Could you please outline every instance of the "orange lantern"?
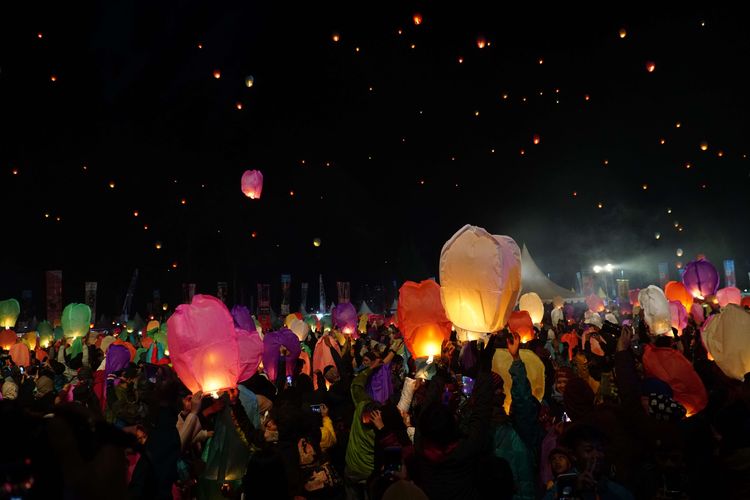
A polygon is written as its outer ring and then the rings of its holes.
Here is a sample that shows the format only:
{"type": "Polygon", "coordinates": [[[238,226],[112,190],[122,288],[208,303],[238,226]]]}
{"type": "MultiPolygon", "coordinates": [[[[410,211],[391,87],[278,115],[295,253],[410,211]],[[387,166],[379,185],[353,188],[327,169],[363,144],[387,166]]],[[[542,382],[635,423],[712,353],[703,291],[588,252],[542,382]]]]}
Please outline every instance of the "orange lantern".
{"type": "Polygon", "coordinates": [[[665,285],[665,295],[669,301],[678,301],[685,307],[686,311],[690,311],[693,303],[693,296],[681,282],[671,281],[665,285]]]}
{"type": "Polygon", "coordinates": [[[28,367],[30,363],[30,353],[28,347],[23,343],[19,342],[10,347],[10,356],[14,363],[18,366],[28,367]]]}
{"type": "Polygon", "coordinates": [[[600,313],[605,311],[605,306],[603,300],[599,297],[593,294],[586,297],[586,302],[589,308],[589,310],[595,313],[600,313]]]}
{"type": "Polygon", "coordinates": [[[35,352],[35,356],[38,361],[43,363],[46,359],[47,359],[48,355],[46,351],[42,349],[37,349],[33,352],[35,352]]]}
{"type": "Polygon", "coordinates": [[[398,312],[399,326],[403,334],[405,342],[409,350],[415,357],[440,355],[442,342],[450,337],[451,323],[447,317],[441,301],[441,287],[433,280],[425,280],[419,283],[409,281],[405,282],[399,290],[398,312]]]}
{"type": "Polygon", "coordinates": [[[5,349],[3,350],[8,350],[15,344],[17,340],[17,336],[14,330],[7,329],[0,332],[0,348],[5,349]]]}
{"type": "Polygon", "coordinates": [[[511,332],[518,333],[523,343],[528,342],[534,338],[535,334],[531,317],[528,311],[513,311],[511,314],[508,325],[511,332]]]}
{"type": "Polygon", "coordinates": [[[413,16],[413,21],[415,25],[419,25],[422,24],[422,15],[419,13],[415,13],[413,16]]]}

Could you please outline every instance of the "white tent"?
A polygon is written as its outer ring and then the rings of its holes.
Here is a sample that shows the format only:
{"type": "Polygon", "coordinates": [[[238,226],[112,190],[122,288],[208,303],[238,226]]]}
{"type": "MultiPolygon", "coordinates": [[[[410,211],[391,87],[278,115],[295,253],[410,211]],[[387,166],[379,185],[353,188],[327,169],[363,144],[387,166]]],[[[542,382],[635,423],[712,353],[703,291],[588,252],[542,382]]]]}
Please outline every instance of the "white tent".
{"type": "Polygon", "coordinates": [[[552,302],[555,296],[560,296],[567,302],[585,301],[585,298],[579,296],[574,292],[558,285],[549,279],[538,267],[531,256],[525,244],[523,246],[521,259],[522,263],[522,293],[534,292],[539,295],[543,302],[552,302]]]}
{"type": "Polygon", "coordinates": [[[359,309],[358,314],[358,315],[362,315],[364,314],[368,315],[373,314],[371,310],[368,306],[365,300],[364,302],[363,300],[362,304],[359,309]]]}

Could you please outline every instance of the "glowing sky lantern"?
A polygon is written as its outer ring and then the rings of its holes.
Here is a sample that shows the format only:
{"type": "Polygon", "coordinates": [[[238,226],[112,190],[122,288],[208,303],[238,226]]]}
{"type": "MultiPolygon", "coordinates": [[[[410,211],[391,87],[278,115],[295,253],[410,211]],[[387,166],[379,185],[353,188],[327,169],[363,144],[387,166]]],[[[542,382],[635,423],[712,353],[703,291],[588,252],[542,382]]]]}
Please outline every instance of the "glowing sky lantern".
{"type": "Polygon", "coordinates": [[[564,305],[564,299],[560,296],[557,296],[553,297],[553,305],[555,309],[562,309],[564,305]]]}
{"type": "Polygon", "coordinates": [[[625,28],[621,28],[618,33],[620,38],[623,39],[627,36],[627,32],[625,28]]]}
{"type": "Polygon", "coordinates": [[[251,75],[250,75],[245,78],[245,85],[248,89],[249,88],[253,87],[254,83],[254,77],[251,75]]]}
{"type": "Polygon", "coordinates": [[[476,43],[478,48],[481,49],[485,48],[485,47],[487,44],[487,42],[485,38],[480,36],[480,37],[477,38],[476,43]]]}
{"type": "Polygon", "coordinates": [[[28,367],[30,363],[30,356],[29,349],[26,344],[20,342],[11,346],[9,351],[10,356],[14,363],[18,366],[28,367]]]}
{"type": "Polygon", "coordinates": [[[198,294],[193,297],[192,303],[179,305],[167,322],[169,347],[172,364],[178,376],[192,393],[201,390],[205,393],[215,393],[219,390],[236,387],[240,373],[239,345],[233,319],[223,302],[212,296],[198,294]]]}
{"type": "Polygon", "coordinates": [[[520,277],[521,273],[520,254],[518,247],[512,239],[506,236],[493,236],[482,228],[466,225],[457,232],[444,244],[441,254],[439,267],[441,288],[441,299],[447,316],[454,325],[468,331],[481,334],[498,331],[505,325],[518,297],[521,286],[520,277]]]}
{"type": "Polygon", "coordinates": [[[520,337],[522,342],[528,342],[534,338],[535,334],[532,320],[528,311],[521,310],[519,311],[513,311],[510,316],[508,323],[509,331],[517,333],[520,337]]]}
{"type": "Polygon", "coordinates": [[[544,306],[540,297],[534,292],[522,294],[519,300],[519,310],[528,312],[534,325],[541,325],[544,313],[544,306]]]}
{"type": "Polygon", "coordinates": [[[334,33],[333,32],[332,37],[333,42],[338,43],[340,40],[340,34],[338,33],[334,33]]]}
{"type": "Polygon", "coordinates": [[[595,313],[599,313],[605,311],[605,306],[604,301],[598,296],[594,294],[590,294],[586,299],[586,303],[588,306],[589,310],[595,313]]]}
{"type": "Polygon", "coordinates": [[[419,13],[415,13],[412,18],[415,25],[417,25],[417,26],[422,24],[422,15],[419,13]]]}
{"type": "Polygon", "coordinates": [[[651,343],[644,346],[643,363],[644,371],[648,377],[654,377],[667,383],[673,389],[674,399],[685,407],[687,411],[687,416],[691,416],[705,408],[708,402],[708,397],[705,387],[690,362],[678,351],[669,347],[661,348],[653,347],[651,343]]]}
{"type": "Polygon", "coordinates": [[[693,296],[681,282],[673,281],[669,281],[665,286],[664,292],[666,297],[669,301],[679,301],[687,311],[690,311],[693,301],[693,296]]]}
{"type": "Polygon", "coordinates": [[[672,301],[669,301],[669,305],[671,320],[671,326],[677,330],[680,335],[684,329],[687,325],[687,319],[688,315],[686,309],[681,302],[676,300],[672,301]]]}
{"type": "Polygon", "coordinates": [[[533,144],[536,145],[540,144],[541,139],[540,138],[539,134],[534,134],[533,137],[533,144]]]}
{"type": "Polygon", "coordinates": [[[726,376],[736,380],[743,381],[746,373],[750,372],[750,326],[750,313],[738,306],[730,304],[718,315],[713,316],[703,329],[703,340],[708,351],[713,357],[716,363],[726,376]]]}
{"type": "Polygon", "coordinates": [[[706,141],[702,141],[700,144],[700,147],[701,151],[707,151],[708,147],[708,143],[706,141]]]}
{"type": "Polygon", "coordinates": [[[661,238],[661,233],[657,232],[655,232],[654,235],[655,239],[658,240],[661,238]]]}
{"type": "Polygon", "coordinates": [[[264,335],[263,340],[264,347],[263,354],[263,363],[264,369],[268,375],[270,380],[276,380],[279,361],[281,357],[280,350],[282,346],[289,352],[285,357],[285,367],[287,376],[293,375],[296,361],[299,358],[301,350],[299,339],[291,330],[284,328],[275,332],[270,332],[264,335]]]}
{"type": "Polygon", "coordinates": [[[682,249],[681,248],[677,248],[676,252],[676,256],[678,257],[682,257],[684,253],[682,249]]]}
{"type": "Polygon", "coordinates": [[[701,326],[705,320],[705,316],[702,305],[697,303],[693,303],[689,311],[691,316],[698,326],[701,326]]]}
{"type": "Polygon", "coordinates": [[[687,264],[682,279],[683,284],[692,295],[697,298],[703,298],[716,293],[719,283],[719,275],[715,267],[708,261],[703,258],[700,258],[687,264]]]}
{"type": "Polygon", "coordinates": [[[655,71],[655,63],[652,61],[648,61],[646,64],[646,68],[649,73],[651,73],[655,71]]]}
{"type": "MultiPolygon", "coordinates": [[[[545,373],[544,364],[535,353],[528,349],[520,349],[519,354],[526,368],[527,378],[531,386],[532,395],[540,402],[544,395],[545,381],[545,373]]],[[[507,349],[496,349],[492,361],[492,371],[500,375],[503,380],[505,397],[504,405],[506,414],[510,414],[512,383],[512,379],[509,370],[513,360],[507,349]]]]}
{"type": "Polygon", "coordinates": [[[408,349],[416,357],[435,356],[441,353],[442,342],[450,337],[451,329],[451,323],[446,314],[441,299],[441,288],[434,280],[425,280],[419,283],[408,281],[403,284],[399,290],[398,310],[399,326],[408,349]]]}
{"type": "Polygon", "coordinates": [[[61,323],[65,337],[70,338],[77,338],[85,335],[89,332],[91,317],[91,310],[89,306],[85,304],[70,303],[66,306],[62,313],[61,323]]]}
{"type": "Polygon", "coordinates": [[[314,238],[313,242],[313,246],[316,247],[320,247],[322,243],[320,238],[314,238]]]}
{"type": "Polygon", "coordinates": [[[290,329],[298,338],[300,342],[304,342],[308,336],[310,332],[310,327],[305,321],[295,318],[291,324],[290,329]]]}
{"type": "Polygon", "coordinates": [[[23,335],[22,340],[27,346],[31,350],[35,349],[38,339],[37,332],[31,331],[23,335]]]}
{"type": "Polygon", "coordinates": [[[0,348],[5,349],[3,350],[8,350],[15,344],[17,340],[17,336],[14,331],[9,329],[4,330],[0,331],[0,348]]]}
{"type": "Polygon", "coordinates": [[[263,186],[263,176],[261,172],[257,170],[248,170],[243,173],[241,180],[241,188],[243,193],[250,199],[260,199],[263,186]]]}
{"type": "Polygon", "coordinates": [[[719,306],[723,308],[730,304],[740,305],[742,300],[741,292],[738,288],[734,287],[726,287],[721,289],[716,292],[716,299],[718,300],[719,306]]]}
{"type": "Polygon", "coordinates": [[[39,337],[39,345],[44,348],[48,347],[54,337],[54,331],[51,324],[47,321],[41,321],[37,326],[37,330],[39,337]]]}
{"type": "Polygon", "coordinates": [[[0,301],[0,327],[8,329],[14,327],[20,312],[20,307],[19,302],[15,299],[11,298],[6,300],[0,301]]]}
{"type": "Polygon", "coordinates": [[[333,324],[337,328],[343,333],[348,334],[352,334],[356,332],[356,328],[358,323],[357,311],[351,303],[345,302],[347,303],[340,303],[333,308],[332,314],[333,324]]]}
{"type": "Polygon", "coordinates": [[[253,376],[256,372],[260,364],[263,353],[263,341],[257,331],[248,331],[236,328],[240,368],[240,373],[237,380],[241,382],[253,376]]]}
{"type": "Polygon", "coordinates": [[[654,285],[650,285],[646,288],[640,290],[638,300],[644,312],[644,318],[649,328],[652,335],[671,335],[671,314],[668,301],[662,290],[654,285]]]}

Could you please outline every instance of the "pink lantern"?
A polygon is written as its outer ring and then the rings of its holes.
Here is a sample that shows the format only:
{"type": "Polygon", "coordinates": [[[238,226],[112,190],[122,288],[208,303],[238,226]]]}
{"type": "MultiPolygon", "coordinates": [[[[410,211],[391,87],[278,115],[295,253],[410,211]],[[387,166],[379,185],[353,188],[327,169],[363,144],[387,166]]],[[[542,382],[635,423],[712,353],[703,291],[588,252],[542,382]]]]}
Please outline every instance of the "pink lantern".
{"type": "MultiPolygon", "coordinates": [[[[327,366],[336,366],[333,356],[331,352],[334,349],[339,356],[341,355],[341,349],[335,337],[329,334],[330,343],[331,347],[329,348],[324,340],[325,336],[318,339],[313,354],[313,358],[312,362],[314,371],[319,371],[323,372],[327,366]]],[[[317,390],[317,377],[313,377],[313,382],[317,390]]]]}
{"type": "Polygon", "coordinates": [[[199,390],[207,393],[235,387],[240,373],[239,344],[232,316],[222,301],[214,297],[200,294],[194,296],[191,304],[181,304],[168,320],[168,339],[172,364],[178,376],[191,392],[195,393],[199,390]]]}
{"type": "Polygon", "coordinates": [[[669,306],[671,318],[671,323],[672,327],[677,329],[679,335],[683,330],[687,325],[687,312],[685,308],[680,301],[674,300],[669,302],[669,306]]]}
{"type": "Polygon", "coordinates": [[[690,314],[698,326],[702,325],[705,320],[705,317],[703,309],[701,305],[697,303],[693,303],[691,307],[690,314]]]}
{"type": "Polygon", "coordinates": [[[19,342],[10,347],[10,356],[14,363],[18,366],[28,367],[30,363],[30,353],[28,347],[23,343],[19,342]]]}
{"type": "Polygon", "coordinates": [[[726,287],[721,289],[716,292],[716,297],[718,301],[720,307],[724,308],[729,304],[733,304],[740,305],[742,300],[741,293],[739,289],[735,287],[726,287]]]}
{"type": "Polygon", "coordinates": [[[243,173],[241,180],[241,188],[243,193],[250,199],[260,199],[263,186],[263,176],[261,172],[257,170],[248,170],[243,173]]]}
{"type": "Polygon", "coordinates": [[[595,294],[592,294],[586,297],[586,302],[588,306],[590,311],[597,313],[603,312],[605,310],[605,306],[603,300],[595,294]]]}
{"type": "Polygon", "coordinates": [[[254,375],[259,367],[263,352],[263,341],[257,331],[248,332],[242,329],[236,328],[239,353],[240,374],[237,381],[242,381],[246,380],[254,375]]]}
{"type": "Polygon", "coordinates": [[[683,283],[689,292],[695,297],[704,298],[708,296],[716,294],[719,283],[719,275],[715,267],[708,261],[704,259],[698,259],[687,264],[682,279],[683,283]]]}
{"type": "Polygon", "coordinates": [[[640,306],[639,297],[640,289],[632,289],[634,290],[629,290],[628,295],[629,293],[629,300],[630,304],[634,307],[636,306],[640,306]]]}

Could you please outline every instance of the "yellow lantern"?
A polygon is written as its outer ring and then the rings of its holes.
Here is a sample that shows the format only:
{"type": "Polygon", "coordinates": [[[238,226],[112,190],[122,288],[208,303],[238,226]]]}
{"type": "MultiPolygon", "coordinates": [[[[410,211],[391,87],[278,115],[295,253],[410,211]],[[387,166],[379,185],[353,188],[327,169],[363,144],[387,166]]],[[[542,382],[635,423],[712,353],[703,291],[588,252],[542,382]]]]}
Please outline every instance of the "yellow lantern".
{"type": "MultiPolygon", "coordinates": [[[[527,377],[531,386],[532,394],[536,399],[540,401],[544,395],[545,381],[545,372],[544,365],[537,355],[530,350],[526,349],[520,349],[519,354],[525,366],[527,377]]],[[[513,360],[507,349],[496,349],[492,362],[492,371],[500,375],[503,378],[505,398],[504,405],[506,413],[510,413],[512,380],[509,370],[513,360]]]]}
{"type": "Polygon", "coordinates": [[[443,329],[434,324],[427,324],[416,328],[412,335],[411,341],[413,352],[415,358],[427,357],[431,360],[435,356],[441,355],[442,344],[445,337],[443,329]]]}
{"type": "Polygon", "coordinates": [[[440,264],[441,300],[449,320],[461,329],[479,333],[498,331],[505,325],[518,297],[520,289],[520,252],[514,241],[508,237],[492,235],[482,228],[466,225],[457,232],[444,246],[441,253],[440,264]]]}
{"type": "Polygon", "coordinates": [[[534,325],[541,325],[544,313],[544,306],[539,296],[534,291],[521,296],[519,302],[519,310],[528,312],[534,325]]]}
{"type": "Polygon", "coordinates": [[[35,331],[30,331],[32,332],[27,332],[23,337],[23,342],[27,345],[30,350],[34,350],[36,348],[37,338],[37,332],[35,331]]]}
{"type": "Polygon", "coordinates": [[[746,373],[750,372],[750,336],[747,335],[750,330],[750,314],[741,307],[733,304],[728,304],[719,315],[711,318],[703,330],[703,339],[707,350],[724,374],[731,378],[742,381],[746,373]]]}

